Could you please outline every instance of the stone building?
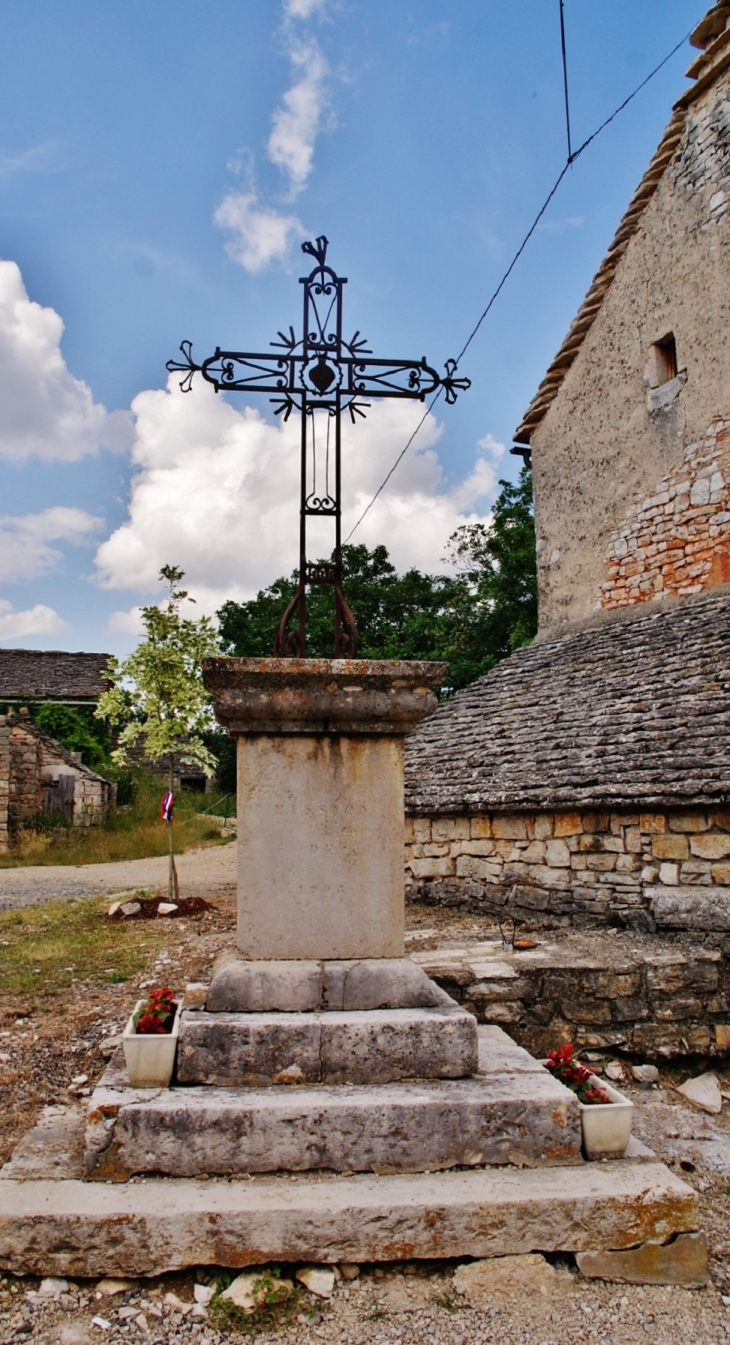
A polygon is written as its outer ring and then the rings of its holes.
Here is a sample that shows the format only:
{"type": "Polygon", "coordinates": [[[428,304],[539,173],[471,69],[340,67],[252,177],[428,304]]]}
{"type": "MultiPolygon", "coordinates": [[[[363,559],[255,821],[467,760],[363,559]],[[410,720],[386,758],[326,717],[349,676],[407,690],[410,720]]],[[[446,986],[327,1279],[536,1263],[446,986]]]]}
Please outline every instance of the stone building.
{"type": "Polygon", "coordinates": [[[574,922],[613,921],[631,926],[730,930],[730,215],[730,0],[721,0],[694,30],[691,41],[700,53],[688,72],[693,83],[677,101],[667,129],[572,326],[516,433],[517,448],[532,461],[538,546],[539,630],[538,638],[446,704],[416,731],[407,748],[407,882],[422,899],[574,922]]]}
{"type": "Polygon", "coordinates": [[[0,649],[0,706],[23,704],[29,701],[52,702],[74,706],[95,705],[107,685],[106,670],[110,655],[103,653],[95,653],[15,649],[0,649]]]}
{"type": "Polygon", "coordinates": [[[694,82],[677,101],[666,131],[567,336],[516,432],[517,444],[532,452],[536,513],[541,628],[555,627],[640,603],[689,596],[730,579],[730,103],[730,4],[722,0],[696,28],[690,40],[701,52],[687,72],[694,82]]]}
{"type": "Polygon", "coordinates": [[[6,851],[13,836],[24,825],[31,823],[38,814],[65,814],[73,826],[89,826],[98,824],[113,801],[114,786],[84,765],[79,754],[70,752],[38,729],[23,708],[18,715],[0,715],[0,852],[6,851]]]}

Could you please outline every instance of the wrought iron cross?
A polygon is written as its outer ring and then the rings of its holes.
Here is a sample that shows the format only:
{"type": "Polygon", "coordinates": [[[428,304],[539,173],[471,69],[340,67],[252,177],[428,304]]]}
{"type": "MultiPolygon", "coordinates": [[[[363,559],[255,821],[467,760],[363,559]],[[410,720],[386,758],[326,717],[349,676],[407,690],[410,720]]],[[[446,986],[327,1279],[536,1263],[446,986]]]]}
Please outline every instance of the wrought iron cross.
{"type": "Polygon", "coordinates": [[[456,363],[449,359],[442,377],[423,359],[418,361],[375,358],[357,330],[349,341],[343,339],[342,312],[343,288],[347,281],[326,264],[328,241],[324,236],[302,245],[302,251],[315,259],[316,267],[299,282],[305,287],[302,335],[298,340],[292,327],[270,346],[279,353],[217,350],[200,365],[193,360],[191,341],[181,342],[182,360],[167,361],[167,371],[184,373],[181,390],[189,393],[197,371],[218,391],[269,392],[275,411],[287,420],[294,410],[301,412],[300,562],[298,587],[281,619],[274,646],[274,656],[306,656],[306,586],[325,583],[334,587],[335,605],[334,657],[352,658],[357,654],[358,638],[355,618],[342,593],[341,490],[341,413],[347,409],[353,423],[369,409],[367,398],[405,398],[422,400],[442,386],[448,403],[456,401],[457,390],[467,390],[471,380],[455,377],[456,363]],[[334,546],[332,562],[314,563],[307,560],[307,518],[328,517],[334,518],[334,546]],[[330,427],[334,426],[334,446],[330,427]]]}

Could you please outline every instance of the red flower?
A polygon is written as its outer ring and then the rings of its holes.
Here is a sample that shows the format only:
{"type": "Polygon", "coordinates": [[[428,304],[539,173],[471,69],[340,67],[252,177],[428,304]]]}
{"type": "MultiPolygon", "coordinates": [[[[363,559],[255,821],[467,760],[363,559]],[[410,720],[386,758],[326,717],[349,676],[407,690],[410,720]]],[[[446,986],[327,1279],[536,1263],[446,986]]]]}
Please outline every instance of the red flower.
{"type": "Polygon", "coordinates": [[[141,1035],[158,1035],[171,1033],[177,1006],[173,997],[173,993],[168,986],[152,991],[135,1014],[133,1020],[136,1032],[141,1035]]]}

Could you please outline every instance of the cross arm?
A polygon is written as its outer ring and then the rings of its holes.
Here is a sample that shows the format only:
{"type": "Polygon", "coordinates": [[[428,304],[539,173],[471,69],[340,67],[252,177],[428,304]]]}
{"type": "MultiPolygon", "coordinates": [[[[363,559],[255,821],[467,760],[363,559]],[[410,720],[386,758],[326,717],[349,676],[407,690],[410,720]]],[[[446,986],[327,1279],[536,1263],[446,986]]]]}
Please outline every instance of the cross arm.
{"type": "Polygon", "coordinates": [[[467,390],[471,385],[469,378],[456,378],[456,363],[452,360],[446,361],[445,372],[442,376],[423,358],[419,361],[382,359],[370,357],[366,359],[361,357],[341,361],[348,367],[347,392],[354,397],[391,398],[407,398],[423,400],[443,387],[448,404],[453,404],[456,400],[458,391],[467,390]]]}
{"type": "Polygon", "coordinates": [[[191,391],[193,377],[198,371],[217,391],[226,390],[284,394],[295,391],[295,367],[298,360],[291,354],[280,354],[269,352],[238,352],[224,351],[217,347],[213,355],[198,364],[193,358],[191,341],[182,341],[180,348],[182,359],[168,360],[166,367],[169,372],[182,372],[184,376],[180,383],[181,390],[186,393],[191,391]]]}

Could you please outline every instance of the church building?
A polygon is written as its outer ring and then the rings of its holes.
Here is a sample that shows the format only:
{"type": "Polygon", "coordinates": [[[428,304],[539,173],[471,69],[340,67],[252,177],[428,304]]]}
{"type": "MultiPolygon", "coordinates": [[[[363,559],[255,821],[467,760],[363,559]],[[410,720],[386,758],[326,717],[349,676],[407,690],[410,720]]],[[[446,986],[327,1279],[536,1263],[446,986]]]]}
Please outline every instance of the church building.
{"type": "Polygon", "coordinates": [[[730,0],[720,0],[691,34],[698,55],[687,72],[692,82],[676,103],[668,126],[575,320],[515,433],[516,446],[532,464],[538,556],[539,632],[536,639],[448,702],[420,726],[407,747],[407,883],[421,900],[525,917],[541,914],[566,923],[614,923],[642,930],[691,928],[730,932],[730,0]]]}

